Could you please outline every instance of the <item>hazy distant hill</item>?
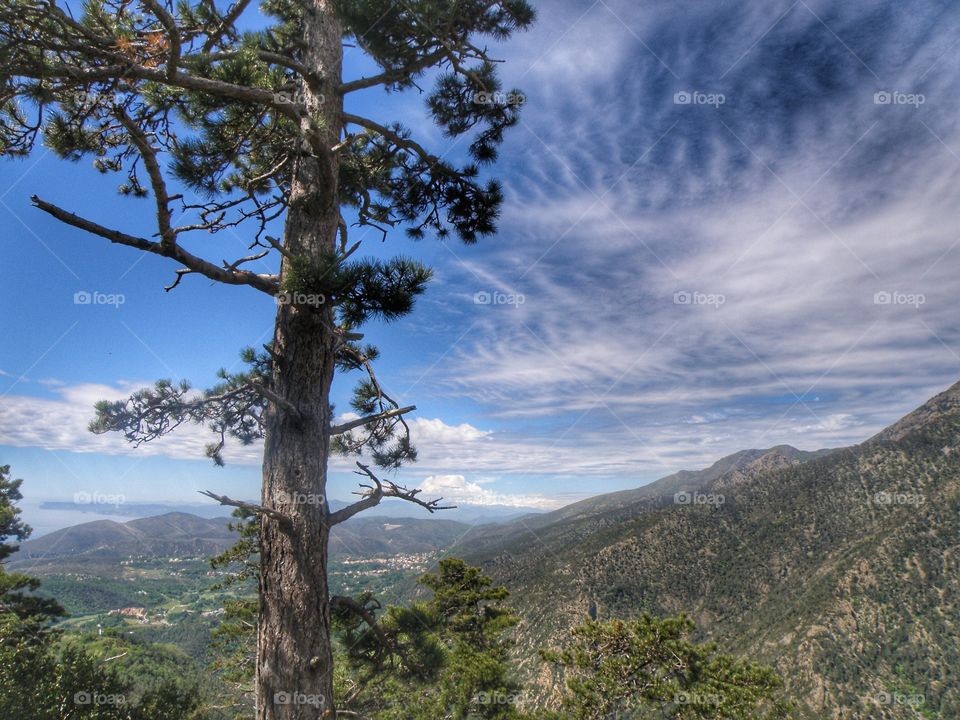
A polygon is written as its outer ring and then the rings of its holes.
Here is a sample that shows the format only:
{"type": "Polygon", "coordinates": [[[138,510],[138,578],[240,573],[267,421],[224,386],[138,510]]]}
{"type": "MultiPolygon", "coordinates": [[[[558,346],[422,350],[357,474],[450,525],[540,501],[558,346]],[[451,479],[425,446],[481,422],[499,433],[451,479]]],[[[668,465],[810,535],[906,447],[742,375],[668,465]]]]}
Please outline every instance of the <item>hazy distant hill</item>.
{"type": "Polygon", "coordinates": [[[527,620],[518,637],[528,674],[539,677],[541,667],[531,649],[556,642],[570,625],[583,621],[592,602],[603,618],[631,616],[645,610],[660,613],[688,612],[708,636],[730,649],[776,664],[813,718],[960,718],[960,567],[960,383],[862,445],[808,454],[786,446],[737,453],[702,471],[679,473],[643,488],[590,499],[549,514],[500,527],[495,533],[484,527],[471,533],[452,551],[482,565],[511,589],[513,600],[527,620]],[[676,504],[675,492],[700,492],[702,504],[676,504]]]}
{"type": "MultiPolygon", "coordinates": [[[[26,569],[34,573],[61,572],[67,564],[74,565],[88,561],[104,565],[132,557],[206,557],[219,553],[237,541],[237,535],[227,529],[228,518],[203,518],[186,513],[174,512],[122,523],[109,520],[92,521],[63,529],[23,543],[11,562],[11,567],[26,569]]],[[[333,559],[344,557],[365,558],[385,555],[424,553],[446,548],[458,540],[472,526],[449,520],[370,517],[358,516],[333,529],[330,550],[333,559]]]]}
{"type": "Polygon", "coordinates": [[[160,557],[214,555],[237,541],[237,535],[227,530],[227,518],[203,518],[186,513],[174,512],[157,516],[132,520],[123,523],[110,520],[100,520],[78,524],[23,543],[10,565],[35,564],[39,561],[85,558],[103,560],[119,560],[130,556],[153,555],[160,557]]]}
{"type": "MultiPolygon", "coordinates": [[[[118,522],[126,522],[121,518],[142,518],[167,514],[172,512],[189,514],[206,518],[218,518],[228,515],[228,509],[215,503],[193,504],[169,504],[126,501],[116,504],[102,502],[90,503],[71,501],[44,500],[29,509],[29,522],[35,527],[41,527],[47,532],[65,528],[84,521],[83,515],[89,515],[116,517],[118,522]]],[[[542,509],[499,505],[475,505],[460,503],[455,507],[431,516],[424,509],[405,501],[385,498],[379,505],[364,512],[363,517],[430,519],[450,520],[477,525],[488,523],[505,522],[521,517],[526,517],[542,513],[542,509]]],[[[347,506],[349,502],[330,499],[331,512],[347,506]]]]}

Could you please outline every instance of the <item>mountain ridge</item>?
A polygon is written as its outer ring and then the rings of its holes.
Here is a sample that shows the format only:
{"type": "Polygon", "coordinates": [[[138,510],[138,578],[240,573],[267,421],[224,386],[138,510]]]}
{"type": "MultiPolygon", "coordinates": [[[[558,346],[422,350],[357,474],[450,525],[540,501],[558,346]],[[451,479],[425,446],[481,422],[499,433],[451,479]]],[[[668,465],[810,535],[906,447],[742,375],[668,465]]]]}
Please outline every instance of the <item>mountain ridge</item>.
{"type": "MultiPolygon", "coordinates": [[[[226,527],[231,518],[205,518],[182,512],[172,512],[161,515],[135,519],[122,523],[111,520],[96,520],[68,527],[22,543],[19,550],[9,563],[11,568],[35,571],[57,570],[63,560],[109,562],[136,556],[171,557],[208,557],[222,552],[238,541],[239,535],[226,527]]],[[[330,553],[334,556],[432,552],[447,547],[471,526],[453,520],[374,517],[356,517],[336,527],[331,538],[330,553]]]]}
{"type": "Polygon", "coordinates": [[[689,613],[704,639],[717,641],[723,649],[776,665],[807,716],[870,720],[875,718],[960,717],[960,687],[949,670],[960,665],[960,550],[960,387],[958,383],[859,445],[804,454],[786,446],[732,454],[701,472],[675,474],[651,485],[658,492],[613,494],[552,517],[553,523],[514,528],[498,537],[472,532],[454,550],[507,586],[523,619],[517,638],[521,669],[544,685],[541,699],[555,699],[558,690],[543,673],[534,650],[562,643],[569,627],[586,619],[589,606],[596,607],[601,619],[628,618],[645,611],[660,615],[689,613]],[[670,490],[704,493],[704,503],[677,501],[670,490]],[[900,703],[890,698],[921,696],[922,702],[900,703]]]}

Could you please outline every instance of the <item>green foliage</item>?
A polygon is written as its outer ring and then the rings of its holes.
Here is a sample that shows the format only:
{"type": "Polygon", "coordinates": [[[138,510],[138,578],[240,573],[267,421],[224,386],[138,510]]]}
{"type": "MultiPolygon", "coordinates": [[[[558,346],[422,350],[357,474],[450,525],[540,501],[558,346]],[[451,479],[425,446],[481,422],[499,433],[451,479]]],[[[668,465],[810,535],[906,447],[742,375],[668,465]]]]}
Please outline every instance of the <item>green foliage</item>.
{"type": "MultiPolygon", "coordinates": [[[[345,708],[379,720],[432,720],[441,716],[455,720],[475,718],[520,719],[518,702],[521,698],[520,687],[513,678],[509,660],[510,642],[505,635],[520,621],[504,603],[509,594],[504,587],[494,587],[490,578],[457,558],[441,559],[437,571],[420,577],[420,584],[432,592],[431,598],[403,607],[389,607],[379,620],[377,633],[347,609],[338,614],[337,621],[349,672],[339,680],[347,699],[345,708]]],[[[362,607],[370,607],[370,597],[356,599],[362,607]]]]}
{"type": "Polygon", "coordinates": [[[240,719],[249,717],[251,709],[255,706],[254,679],[256,650],[256,627],[258,611],[258,603],[255,597],[246,597],[225,600],[223,620],[212,633],[212,641],[209,649],[212,660],[212,669],[224,687],[216,704],[227,709],[229,717],[240,719]]]}
{"type": "MultiPolygon", "coordinates": [[[[56,602],[33,595],[40,583],[23,575],[9,574],[0,565],[0,717],[22,720],[188,720],[198,701],[195,688],[172,678],[158,678],[155,661],[139,668],[136,677],[150,679],[147,685],[138,685],[130,674],[125,676],[113,666],[107,666],[88,651],[88,644],[63,639],[61,632],[52,628],[51,623],[65,612],[56,602]]],[[[15,501],[20,499],[19,487],[22,481],[9,479],[9,466],[0,468],[0,544],[10,536],[25,540],[30,529],[19,521],[15,501]]],[[[5,557],[17,548],[3,543],[5,557]]],[[[132,649],[128,646],[120,655],[128,655],[132,649]]]]}
{"type": "Polygon", "coordinates": [[[421,73],[410,72],[410,68],[431,51],[443,48],[443,43],[475,34],[501,40],[530,26],[535,16],[534,10],[526,0],[508,0],[490,3],[486,0],[462,0],[455,4],[442,0],[413,0],[403,3],[392,3],[388,0],[341,0],[339,11],[347,36],[361,43],[368,55],[384,70],[394,72],[397,76],[390,87],[396,90],[413,87],[416,79],[421,73]]]}
{"type": "Polygon", "coordinates": [[[714,644],[697,645],[688,639],[695,629],[694,624],[684,617],[658,619],[646,614],[634,621],[588,622],[572,630],[573,644],[564,650],[542,652],[542,657],[564,671],[569,694],[564,698],[564,717],[579,720],[602,720],[610,718],[643,718],[666,717],[680,719],[709,718],[716,720],[759,720],[789,717],[789,706],[778,694],[782,683],[772,669],[719,654],[714,644]]]}
{"type": "Polygon", "coordinates": [[[166,379],[158,380],[152,388],[141,389],[125,400],[98,402],[95,407],[96,416],[89,426],[90,431],[98,434],[119,430],[134,446],[162,437],[186,422],[205,425],[217,435],[218,441],[207,446],[206,453],[217,465],[223,465],[222,452],[228,436],[248,446],[262,436],[262,416],[266,403],[265,396],[257,389],[269,382],[270,355],[246,347],[240,354],[241,360],[249,367],[246,371],[231,374],[222,368],[218,373],[219,383],[203,392],[191,394],[191,386],[185,379],[176,384],[166,379]]]}
{"type": "Polygon", "coordinates": [[[223,697],[218,699],[218,706],[225,707],[229,718],[248,718],[255,703],[253,687],[256,651],[256,629],[259,605],[256,596],[256,581],[259,576],[259,523],[255,515],[239,507],[231,514],[238,519],[227,527],[241,535],[238,542],[219,555],[211,559],[210,564],[214,570],[231,568],[237,570],[216,587],[240,590],[241,596],[224,600],[222,622],[212,631],[212,641],[209,649],[214,673],[226,687],[223,697]]]}
{"type": "MultiPolygon", "coordinates": [[[[10,573],[0,564],[0,613],[13,615],[19,623],[24,624],[29,632],[36,632],[49,620],[63,615],[64,611],[58,603],[35,595],[40,582],[21,573],[10,573]]],[[[11,538],[20,541],[27,539],[33,530],[20,520],[21,509],[15,504],[23,498],[20,489],[23,479],[11,479],[9,465],[0,466],[0,563],[19,549],[19,545],[7,541],[11,538]]]]}
{"type": "Polygon", "coordinates": [[[0,614],[0,717],[22,720],[176,720],[188,720],[197,705],[198,699],[193,689],[173,680],[155,682],[152,689],[140,692],[134,683],[75,643],[60,645],[57,641],[59,633],[24,631],[24,626],[8,613],[0,614]]]}
{"type": "Polygon", "coordinates": [[[32,529],[18,518],[22,510],[15,504],[23,498],[20,489],[23,479],[10,479],[10,465],[0,466],[0,562],[18,549],[17,545],[8,543],[7,539],[25,540],[29,535],[32,529]]]}
{"type": "MultiPolygon", "coordinates": [[[[420,585],[432,592],[429,598],[404,606],[391,606],[380,612],[380,605],[367,593],[334,605],[333,621],[338,645],[337,686],[339,708],[377,720],[433,720],[438,718],[521,720],[518,704],[523,696],[511,670],[509,632],[520,621],[504,603],[510,595],[504,587],[496,587],[481,571],[457,559],[443,559],[435,572],[420,577],[420,585]]],[[[215,632],[216,669],[222,679],[232,688],[235,718],[249,717],[255,650],[256,599],[228,600],[222,625],[215,632]]]]}
{"type": "Polygon", "coordinates": [[[423,293],[433,272],[417,261],[399,256],[386,261],[367,259],[347,263],[342,255],[331,253],[321,261],[314,261],[304,256],[292,257],[288,263],[282,288],[294,303],[300,295],[319,299],[318,304],[333,306],[343,327],[357,327],[374,318],[392,321],[412,311],[415,298],[423,293]]]}

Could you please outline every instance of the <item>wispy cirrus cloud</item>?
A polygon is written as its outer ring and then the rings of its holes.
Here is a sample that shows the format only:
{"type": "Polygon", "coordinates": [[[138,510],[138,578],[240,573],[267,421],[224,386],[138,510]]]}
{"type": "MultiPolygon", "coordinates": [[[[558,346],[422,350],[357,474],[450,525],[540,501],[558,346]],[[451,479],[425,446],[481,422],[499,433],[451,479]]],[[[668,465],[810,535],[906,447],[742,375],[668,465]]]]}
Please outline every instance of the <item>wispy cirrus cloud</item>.
{"type": "Polygon", "coordinates": [[[960,32],[960,10],[934,1],[903,7],[887,3],[785,2],[775,3],[576,4],[546,16],[548,28],[564,28],[562,42],[522,77],[530,87],[524,119],[504,154],[510,169],[501,239],[448,272],[448,286],[460,289],[451,299],[476,325],[432,374],[427,387],[439,397],[463,397],[476,403],[518,442],[552,431],[560,449],[575,437],[601,458],[622,458],[624,446],[637,456],[633,473],[651,465],[689,467],[743,447],[786,442],[804,447],[836,446],[860,441],[960,377],[960,345],[952,310],[960,240],[954,219],[960,202],[960,134],[957,127],[959,79],[945,61],[960,32]],[[524,302],[471,306],[477,290],[520,293],[524,302]],[[585,65],[569,81],[562,71],[582,55],[585,65]],[[596,47],[612,48],[606,63],[591,62],[596,47]],[[566,25],[579,9],[585,15],[575,27],[566,25]]]}

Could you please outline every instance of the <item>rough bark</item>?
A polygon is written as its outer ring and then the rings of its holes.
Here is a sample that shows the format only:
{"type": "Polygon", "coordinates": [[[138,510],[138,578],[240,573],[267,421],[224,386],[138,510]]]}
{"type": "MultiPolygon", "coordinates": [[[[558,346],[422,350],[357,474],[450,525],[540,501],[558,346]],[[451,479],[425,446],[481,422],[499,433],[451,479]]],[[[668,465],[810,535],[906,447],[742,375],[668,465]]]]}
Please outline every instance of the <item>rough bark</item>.
{"type": "MultiPolygon", "coordinates": [[[[274,392],[297,409],[298,417],[272,402],[266,414],[262,504],[291,518],[288,527],[267,515],[261,519],[261,566],[257,664],[257,720],[299,720],[336,717],[333,705],[333,665],[330,638],[330,606],[327,573],[329,514],[325,500],[330,410],[328,397],[334,370],[334,342],[330,307],[279,305],[274,336],[274,392]]],[[[341,28],[333,13],[331,0],[316,0],[304,16],[305,63],[319,80],[300,88],[310,117],[302,121],[313,124],[319,141],[303,148],[295,164],[283,242],[289,254],[319,259],[334,246],[340,214],[337,184],[338,162],[333,147],[338,142],[341,128],[341,101],[336,89],[341,77],[341,28]]]]}

